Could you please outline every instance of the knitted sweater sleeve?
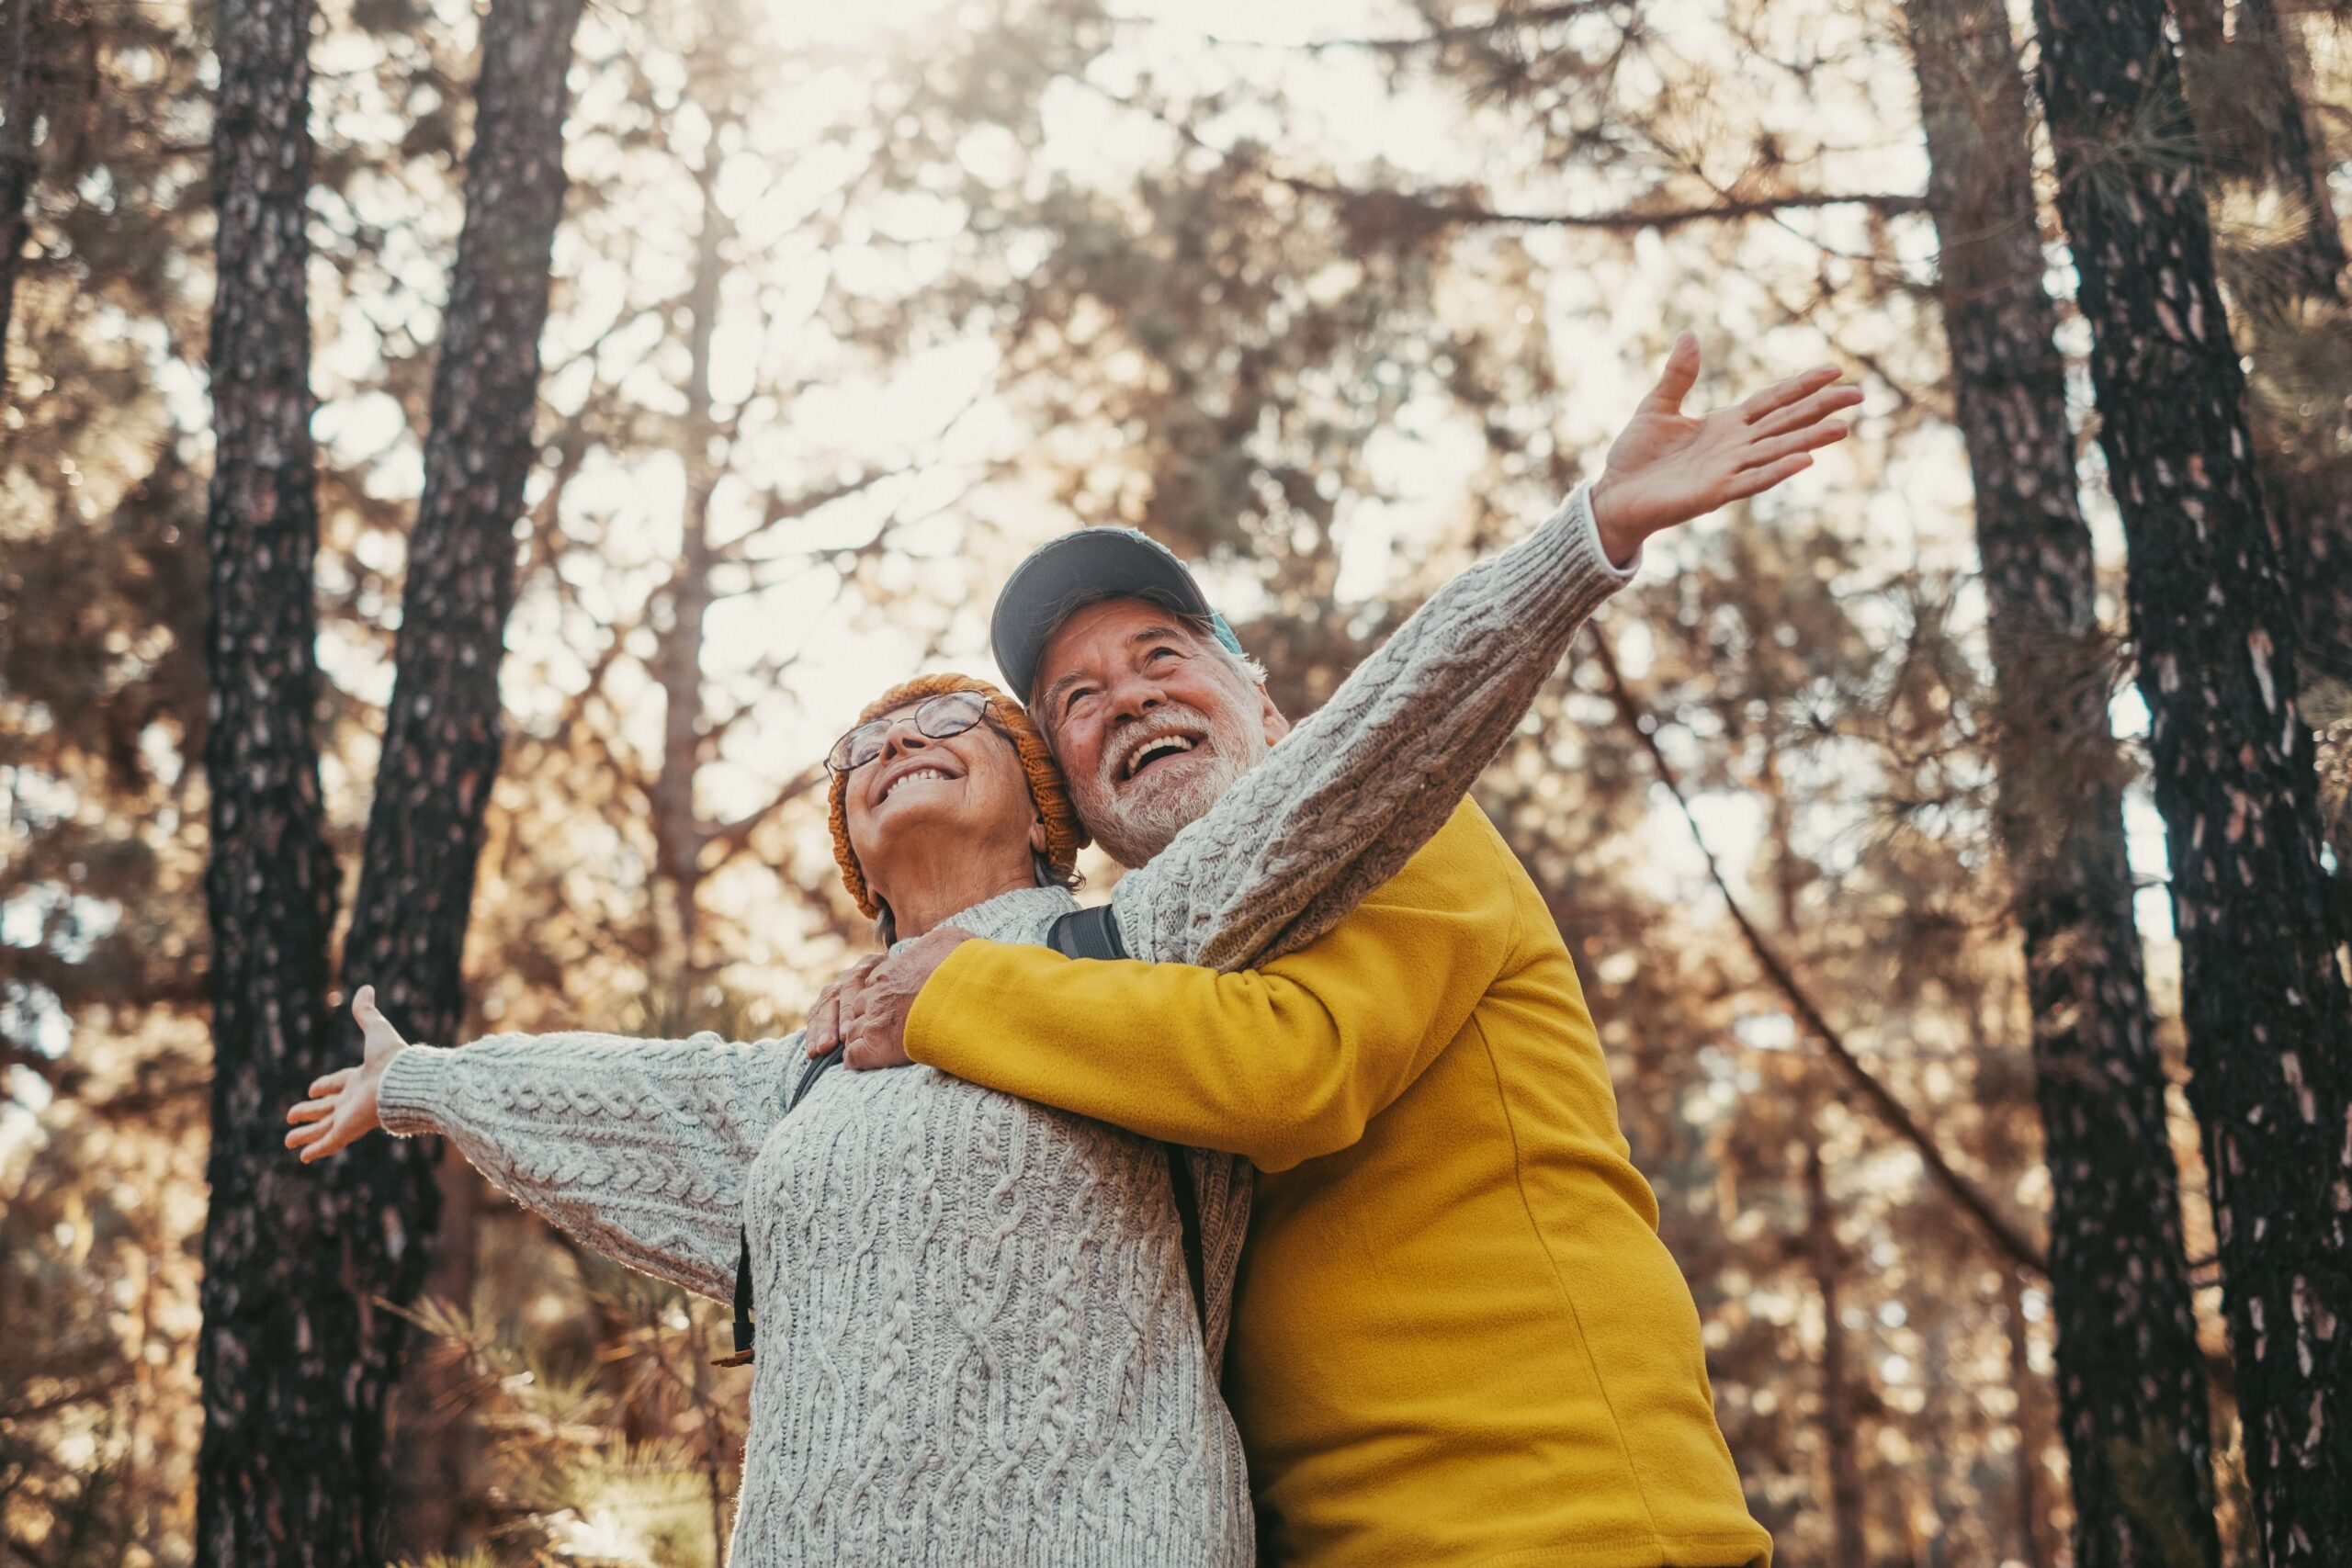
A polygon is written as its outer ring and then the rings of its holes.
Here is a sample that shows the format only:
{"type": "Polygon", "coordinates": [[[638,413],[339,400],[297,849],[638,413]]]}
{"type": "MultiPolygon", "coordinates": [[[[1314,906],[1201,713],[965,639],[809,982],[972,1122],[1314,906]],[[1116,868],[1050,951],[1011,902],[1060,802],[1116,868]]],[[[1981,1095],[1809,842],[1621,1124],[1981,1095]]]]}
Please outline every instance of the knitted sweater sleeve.
{"type": "Polygon", "coordinates": [[[800,1035],[743,1044],[706,1032],[683,1041],[644,1040],[584,1032],[493,1037],[456,1050],[411,1045],[390,1063],[378,1093],[382,1125],[396,1135],[445,1134],[492,1182],[583,1242],[617,1260],[704,1295],[726,1300],[732,1287],[745,1175],[764,1137],[784,1113],[800,1050],[800,1035]]]}
{"type": "Polygon", "coordinates": [[[1585,485],[1527,539],[1467,569],[1436,593],[1204,816],[1185,829],[1159,856],[1121,879],[1112,897],[1126,948],[1136,957],[1236,971],[1306,947],[1389,878],[1439,829],[1519,724],[1580,626],[1639,566],[1614,567],[1600,543],[1585,485]]]}

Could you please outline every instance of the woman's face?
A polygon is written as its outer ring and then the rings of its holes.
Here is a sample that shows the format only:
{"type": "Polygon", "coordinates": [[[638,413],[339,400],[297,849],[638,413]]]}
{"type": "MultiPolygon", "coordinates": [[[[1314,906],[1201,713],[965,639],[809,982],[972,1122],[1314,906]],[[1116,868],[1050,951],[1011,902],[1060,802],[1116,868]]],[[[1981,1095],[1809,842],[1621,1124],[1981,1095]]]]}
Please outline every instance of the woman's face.
{"type": "Polygon", "coordinates": [[[985,720],[960,734],[939,739],[922,735],[913,719],[914,702],[886,715],[892,724],[878,757],[850,773],[844,798],[850,842],[876,893],[889,903],[893,872],[923,868],[945,847],[978,872],[997,870],[999,862],[1023,868],[1033,849],[1042,850],[1045,835],[1012,743],[985,720]]]}

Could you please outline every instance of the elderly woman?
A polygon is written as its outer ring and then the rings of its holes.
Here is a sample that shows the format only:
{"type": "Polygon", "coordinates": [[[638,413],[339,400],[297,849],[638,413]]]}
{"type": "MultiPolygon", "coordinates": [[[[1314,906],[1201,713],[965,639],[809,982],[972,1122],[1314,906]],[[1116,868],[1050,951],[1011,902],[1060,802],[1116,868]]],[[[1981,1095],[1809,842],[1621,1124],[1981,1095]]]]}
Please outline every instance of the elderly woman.
{"type": "MultiPolygon", "coordinates": [[[[1237,1162],[1201,1151],[1172,1165],[1161,1145],[929,1071],[830,1075],[795,1106],[804,1040],[650,1042],[587,1033],[496,1038],[457,1051],[404,1045],[362,991],[354,1004],[368,1041],[364,1065],[318,1080],[286,1142],[316,1160],[372,1130],[447,1135],[492,1181],[610,1257],[721,1300],[744,1265],[760,1303],[749,1438],[732,1560],[751,1568],[790,1562],[1222,1565],[1252,1559],[1252,1524],[1243,1456],[1216,1385],[1248,1194],[1237,1162]],[[1188,1261],[1179,1202],[1197,1202],[1200,1253],[1188,1261]]],[[[1134,957],[1238,967],[1312,941],[1420,846],[1514,728],[1580,622],[1632,573],[1607,558],[1583,490],[1526,541],[1448,584],[1295,733],[1265,705],[1262,761],[1198,825],[1119,886],[1122,922],[1134,957]]],[[[1071,909],[1072,860],[1084,837],[1050,758],[1023,709],[980,681],[938,675],[895,687],[871,705],[830,754],[836,852],[851,892],[893,942],[950,924],[993,941],[1038,942],[1071,909]]],[[[1784,455],[1738,480],[1750,494],[1794,470],[1784,455]]]]}

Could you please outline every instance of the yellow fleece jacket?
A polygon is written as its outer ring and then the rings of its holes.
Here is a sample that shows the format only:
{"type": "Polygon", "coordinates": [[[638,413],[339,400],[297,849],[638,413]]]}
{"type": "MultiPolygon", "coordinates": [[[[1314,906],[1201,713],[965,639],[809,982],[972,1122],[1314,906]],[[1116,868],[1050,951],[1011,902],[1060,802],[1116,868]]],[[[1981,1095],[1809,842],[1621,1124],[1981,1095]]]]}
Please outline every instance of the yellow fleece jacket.
{"type": "Polygon", "coordinates": [[[1252,971],[1227,974],[1188,965],[1069,960],[1042,948],[970,942],[957,947],[920,994],[906,1032],[912,1058],[986,1086],[1171,1141],[1240,1153],[1262,1171],[1238,1296],[1227,1385],[1275,1561],[1334,1568],[1408,1563],[1560,1564],[1581,1568],[1734,1568],[1770,1561],[1770,1539],[1752,1518],[1714,1417],[1694,1301],[1656,1232],[1657,1206],[1618,1128],[1611,1082],[1570,955],[1527,874],[1476,807],[1466,802],[1402,871],[1311,946],[1252,971]]]}

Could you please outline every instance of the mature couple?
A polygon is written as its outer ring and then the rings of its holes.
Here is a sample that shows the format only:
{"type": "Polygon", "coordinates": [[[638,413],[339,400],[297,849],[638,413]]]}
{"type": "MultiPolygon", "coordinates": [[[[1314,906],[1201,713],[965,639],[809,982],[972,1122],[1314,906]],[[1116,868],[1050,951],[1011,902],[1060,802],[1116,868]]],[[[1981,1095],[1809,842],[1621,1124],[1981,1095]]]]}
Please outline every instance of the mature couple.
{"type": "Polygon", "coordinates": [[[568,1034],[491,1039],[456,1051],[405,1045],[361,991],[365,1063],[314,1083],[286,1141],[311,1161],[373,1130],[442,1134],[515,1197],[615,1258],[710,1296],[756,1299],[751,1422],[732,1561],[739,1563],[1225,1564],[1570,1563],[1582,1568],[1736,1568],[1770,1557],[1714,1420],[1692,1298],[1656,1234],[1657,1207],[1618,1131],[1610,1077],[1568,954],[1530,878],[1464,793],[1512,731],[1589,612],[1627,581],[1648,536],[1784,479],[1836,438],[1859,395],[1820,369],[1701,419],[1681,412],[1699,359],[1687,335],[1590,484],[1525,539],[1449,583],[1295,729],[1183,566],[1137,534],[1084,530],[1041,547],[1009,581],[991,619],[995,657],[1022,705],[978,680],[933,675],[883,693],[830,754],[833,835],[844,879],[889,946],[829,991],[802,1035],[748,1043],[568,1034]],[[1103,913],[1074,914],[1071,862],[1090,833],[1128,869],[1103,913]]]}

